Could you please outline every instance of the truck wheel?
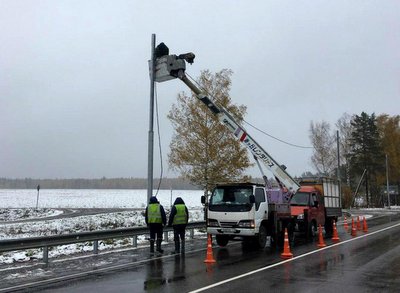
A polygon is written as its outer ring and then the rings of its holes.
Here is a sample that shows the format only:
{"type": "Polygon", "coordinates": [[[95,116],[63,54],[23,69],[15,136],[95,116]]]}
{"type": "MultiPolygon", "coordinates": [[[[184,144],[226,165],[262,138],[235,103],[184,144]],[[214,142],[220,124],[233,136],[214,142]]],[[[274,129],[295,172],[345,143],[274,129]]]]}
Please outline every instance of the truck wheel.
{"type": "Polygon", "coordinates": [[[318,233],[317,228],[316,222],[312,221],[313,222],[309,223],[309,237],[312,239],[316,237],[318,233]]]}
{"type": "Polygon", "coordinates": [[[267,241],[267,231],[265,227],[266,226],[262,226],[264,225],[260,226],[258,235],[254,238],[256,238],[255,241],[258,248],[265,248],[267,241]]]}
{"type": "Polygon", "coordinates": [[[229,236],[223,235],[216,235],[216,241],[217,243],[220,247],[224,247],[228,244],[229,240],[229,236]]]}

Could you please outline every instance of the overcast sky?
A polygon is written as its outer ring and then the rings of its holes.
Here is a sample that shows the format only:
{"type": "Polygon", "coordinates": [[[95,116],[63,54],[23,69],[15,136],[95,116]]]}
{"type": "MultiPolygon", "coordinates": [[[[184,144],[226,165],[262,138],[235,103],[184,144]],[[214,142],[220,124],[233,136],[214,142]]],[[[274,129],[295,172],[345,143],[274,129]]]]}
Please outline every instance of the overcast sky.
{"type": "MultiPolygon", "coordinates": [[[[269,134],[294,144],[310,146],[309,134],[310,122],[327,121],[333,125],[345,112],[352,114],[368,113],[400,115],[400,1],[208,1],[88,1],[74,0],[42,1],[0,0],[0,177],[17,178],[53,178],[146,177],[149,119],[149,97],[150,85],[147,61],[150,57],[152,33],[156,34],[157,42],[165,42],[172,53],[179,54],[191,51],[196,54],[195,63],[186,70],[192,77],[198,77],[201,70],[208,69],[214,72],[227,68],[234,70],[231,95],[233,103],[247,105],[246,120],[269,134]]],[[[249,133],[280,163],[287,165],[289,174],[296,176],[307,170],[313,171],[310,161],[312,150],[292,147],[272,139],[246,126],[249,133]]],[[[162,151],[164,158],[164,176],[171,177],[177,176],[168,167],[166,160],[173,129],[166,117],[179,92],[188,90],[180,80],[174,80],[157,85],[162,151]]],[[[160,172],[160,159],[155,136],[154,177],[158,177],[160,172]]],[[[253,169],[248,172],[255,177],[260,175],[253,169]]]]}

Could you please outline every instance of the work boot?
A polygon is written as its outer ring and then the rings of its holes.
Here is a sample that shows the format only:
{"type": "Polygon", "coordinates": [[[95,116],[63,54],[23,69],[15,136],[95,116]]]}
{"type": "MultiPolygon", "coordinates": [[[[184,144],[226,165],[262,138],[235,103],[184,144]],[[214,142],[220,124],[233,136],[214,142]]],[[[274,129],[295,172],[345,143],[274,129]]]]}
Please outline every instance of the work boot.
{"type": "Polygon", "coordinates": [[[181,243],[181,253],[184,254],[185,252],[185,240],[182,240],[181,243]]]}
{"type": "Polygon", "coordinates": [[[154,240],[150,240],[150,254],[154,254],[154,245],[155,241],[154,240]]]}
{"type": "Polygon", "coordinates": [[[161,253],[165,252],[163,251],[165,250],[161,249],[161,245],[162,239],[157,239],[156,246],[157,244],[156,250],[157,252],[161,253]]]}

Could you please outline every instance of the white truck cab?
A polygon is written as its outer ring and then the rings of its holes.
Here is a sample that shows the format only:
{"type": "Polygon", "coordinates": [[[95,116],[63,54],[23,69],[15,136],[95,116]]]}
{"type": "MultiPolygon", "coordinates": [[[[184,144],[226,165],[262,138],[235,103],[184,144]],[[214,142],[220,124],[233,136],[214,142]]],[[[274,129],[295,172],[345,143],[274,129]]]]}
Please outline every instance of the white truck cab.
{"type": "Polygon", "coordinates": [[[255,239],[259,247],[265,247],[267,239],[268,199],[266,190],[263,185],[254,183],[233,183],[231,184],[224,184],[218,185],[214,188],[209,200],[207,210],[207,231],[209,234],[216,235],[216,240],[219,246],[225,246],[229,240],[234,238],[251,239],[255,239]]]}

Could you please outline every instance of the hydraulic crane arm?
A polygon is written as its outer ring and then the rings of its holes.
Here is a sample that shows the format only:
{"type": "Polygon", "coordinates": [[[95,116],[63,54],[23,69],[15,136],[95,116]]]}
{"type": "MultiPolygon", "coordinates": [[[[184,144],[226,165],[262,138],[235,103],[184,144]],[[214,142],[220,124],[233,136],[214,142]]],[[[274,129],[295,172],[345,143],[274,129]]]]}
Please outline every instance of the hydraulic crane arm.
{"type": "Polygon", "coordinates": [[[178,55],[169,55],[161,56],[156,59],[155,74],[155,81],[160,82],[166,81],[174,78],[178,78],[184,82],[196,95],[197,98],[201,101],[218,117],[219,121],[227,127],[234,136],[240,140],[253,155],[257,162],[262,162],[265,167],[270,170],[277,179],[287,188],[290,193],[295,193],[300,187],[298,183],[266,152],[224,108],[218,106],[203,92],[193,83],[188,78],[185,74],[186,65],[185,64],[185,60],[192,64],[194,57],[193,53],[178,55]],[[190,61],[186,60],[189,55],[190,61]]]}

